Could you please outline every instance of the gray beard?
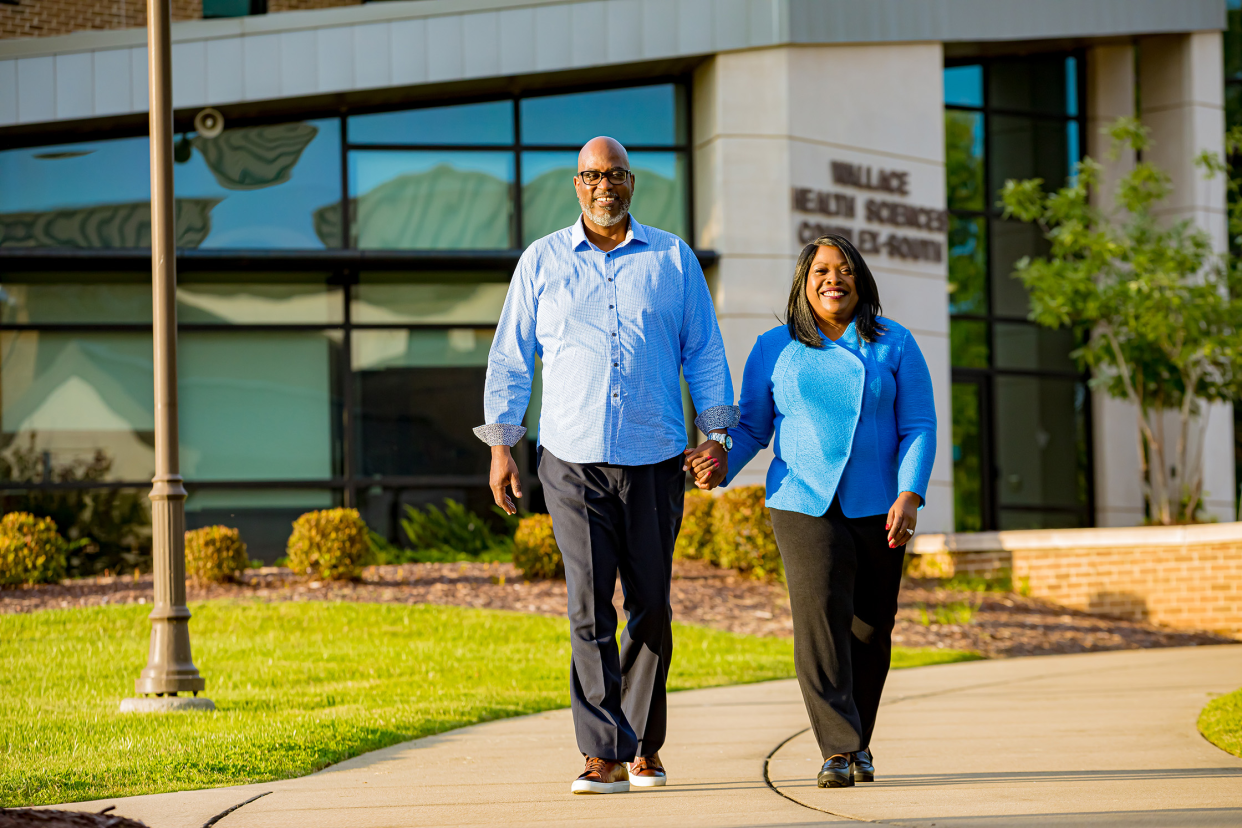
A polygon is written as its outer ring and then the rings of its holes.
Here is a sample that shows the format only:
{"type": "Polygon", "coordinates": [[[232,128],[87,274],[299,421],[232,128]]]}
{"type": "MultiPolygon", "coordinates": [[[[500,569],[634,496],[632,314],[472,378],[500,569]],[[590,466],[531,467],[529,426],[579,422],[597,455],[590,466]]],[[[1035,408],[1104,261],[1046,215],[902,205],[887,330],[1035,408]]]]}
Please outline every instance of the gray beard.
{"type": "Polygon", "coordinates": [[[580,207],[585,217],[597,225],[603,227],[611,227],[621,223],[627,218],[631,201],[618,196],[618,201],[621,209],[614,215],[605,214],[602,218],[597,216],[592,209],[589,197],[585,199],[579,198],[580,207]]]}

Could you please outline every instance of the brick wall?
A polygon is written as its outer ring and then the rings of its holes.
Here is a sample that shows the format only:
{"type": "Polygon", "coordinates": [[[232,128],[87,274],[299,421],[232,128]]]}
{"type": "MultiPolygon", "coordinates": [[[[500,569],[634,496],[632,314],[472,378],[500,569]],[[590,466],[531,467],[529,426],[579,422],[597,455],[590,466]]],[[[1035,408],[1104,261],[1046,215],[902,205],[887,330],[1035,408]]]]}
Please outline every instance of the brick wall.
{"type": "MultiPolygon", "coordinates": [[[[67,34],[81,31],[138,28],[146,25],[146,0],[20,0],[19,5],[0,4],[0,39],[42,37],[67,34]]],[[[269,12],[275,12],[359,5],[363,0],[269,0],[269,12]]],[[[194,20],[202,18],[202,0],[172,0],[173,21],[194,20]]]]}
{"type": "Polygon", "coordinates": [[[1152,527],[1118,530],[1101,529],[984,533],[969,535],[929,536],[917,539],[909,573],[916,577],[949,577],[956,573],[988,576],[1010,571],[1015,583],[1029,589],[1031,595],[1089,613],[1137,619],[1178,628],[1209,630],[1242,638],[1242,524],[1221,524],[1201,527],[1152,527]]]}

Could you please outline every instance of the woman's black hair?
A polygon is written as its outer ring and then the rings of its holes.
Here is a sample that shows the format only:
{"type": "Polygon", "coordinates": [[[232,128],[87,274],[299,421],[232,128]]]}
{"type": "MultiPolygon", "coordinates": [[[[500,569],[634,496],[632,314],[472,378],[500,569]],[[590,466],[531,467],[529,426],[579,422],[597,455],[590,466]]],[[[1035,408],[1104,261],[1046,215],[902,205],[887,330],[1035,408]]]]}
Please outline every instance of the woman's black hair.
{"type": "Polygon", "coordinates": [[[809,347],[820,348],[824,346],[823,338],[805,292],[810,268],[819,248],[824,246],[835,247],[844,255],[853,272],[858,301],[855,312],[854,322],[861,340],[874,343],[876,336],[887,329],[876,321],[882,310],[876,282],[864,259],[854,245],[845,237],[838,235],[823,235],[805,246],[798,257],[787,307],[785,322],[791,336],[809,347]]]}

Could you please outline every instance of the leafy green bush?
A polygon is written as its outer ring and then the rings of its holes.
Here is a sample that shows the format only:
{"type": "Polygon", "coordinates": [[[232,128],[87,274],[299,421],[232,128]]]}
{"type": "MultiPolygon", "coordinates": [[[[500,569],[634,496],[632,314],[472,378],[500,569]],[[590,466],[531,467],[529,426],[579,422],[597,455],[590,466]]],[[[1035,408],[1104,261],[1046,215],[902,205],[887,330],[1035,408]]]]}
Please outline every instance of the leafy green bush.
{"type": "Polygon", "coordinates": [[[714,563],[715,553],[712,530],[712,511],[716,498],[709,493],[696,489],[686,491],[681,528],[674,549],[674,558],[702,560],[714,563]]]}
{"type": "Polygon", "coordinates": [[[422,510],[406,505],[406,518],[400,522],[411,548],[401,550],[385,543],[381,556],[385,563],[478,561],[507,561],[512,559],[513,535],[519,520],[516,516],[509,516],[497,507],[493,507],[502,520],[503,532],[496,532],[487,520],[452,499],[446,499],[443,511],[431,504],[422,510]]]}
{"type": "Polygon", "coordinates": [[[64,577],[69,545],[58,532],[55,522],[49,518],[39,518],[25,512],[10,512],[0,519],[0,585],[57,582],[64,577]]]}
{"type": "Polygon", "coordinates": [[[564,578],[563,560],[554,536],[551,516],[546,514],[536,514],[522,518],[515,533],[513,549],[513,562],[528,578],[556,579],[564,578]]]}
{"type": "Polygon", "coordinates": [[[239,580],[240,572],[250,567],[251,562],[247,554],[247,546],[241,539],[239,529],[216,525],[185,532],[185,563],[187,576],[196,581],[216,583],[222,583],[239,580]]]}
{"type": "Polygon", "coordinates": [[[957,573],[942,582],[940,586],[945,589],[952,590],[978,592],[1000,592],[1007,593],[1013,591],[1012,571],[1007,570],[1001,570],[992,577],[976,576],[963,573],[957,573]]]}
{"type": "Polygon", "coordinates": [[[369,529],[356,509],[337,508],[310,512],[302,515],[293,524],[293,530],[287,544],[288,565],[296,574],[309,575],[325,580],[355,579],[359,576],[362,568],[370,563],[372,552],[369,529]]]}
{"type": "Polygon", "coordinates": [[[784,579],[783,566],[774,536],[762,486],[745,486],[726,490],[724,494],[717,498],[711,510],[715,555],[715,563],[724,568],[734,568],[743,576],[759,579],[784,579]]]}

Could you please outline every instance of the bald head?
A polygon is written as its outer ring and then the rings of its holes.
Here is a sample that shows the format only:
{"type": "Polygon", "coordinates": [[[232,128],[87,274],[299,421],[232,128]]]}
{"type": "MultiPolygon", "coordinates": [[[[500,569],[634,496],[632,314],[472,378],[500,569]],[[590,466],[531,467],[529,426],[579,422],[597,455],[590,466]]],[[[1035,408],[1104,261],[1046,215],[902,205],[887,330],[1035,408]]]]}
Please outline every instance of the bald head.
{"type": "Polygon", "coordinates": [[[624,230],[635,185],[634,177],[630,171],[628,155],[624,147],[613,138],[601,136],[592,139],[583,146],[579,154],[577,172],[574,178],[575,190],[586,221],[598,231],[604,228],[619,227],[624,230]],[[616,180],[610,179],[610,174],[616,176],[616,180]]]}

